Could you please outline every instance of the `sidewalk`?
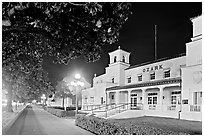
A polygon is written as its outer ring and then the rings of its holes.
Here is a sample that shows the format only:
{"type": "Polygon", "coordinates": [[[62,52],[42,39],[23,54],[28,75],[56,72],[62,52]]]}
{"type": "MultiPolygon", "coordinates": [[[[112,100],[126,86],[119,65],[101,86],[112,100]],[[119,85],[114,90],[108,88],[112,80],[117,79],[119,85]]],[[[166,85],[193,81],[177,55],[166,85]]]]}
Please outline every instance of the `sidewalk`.
{"type": "Polygon", "coordinates": [[[67,119],[59,118],[51,114],[43,109],[42,107],[33,105],[32,106],[26,109],[18,118],[8,131],[8,132],[5,133],[8,135],[93,135],[91,132],[87,131],[76,126],[75,125],[74,119],[67,119]]]}
{"type": "Polygon", "coordinates": [[[16,109],[13,109],[13,112],[9,112],[3,111],[3,107],[2,110],[2,134],[6,129],[7,131],[7,126],[8,128],[11,124],[12,126],[12,124],[15,120],[19,113],[20,112],[27,106],[26,105],[20,106],[19,106],[16,111],[16,109]]]}

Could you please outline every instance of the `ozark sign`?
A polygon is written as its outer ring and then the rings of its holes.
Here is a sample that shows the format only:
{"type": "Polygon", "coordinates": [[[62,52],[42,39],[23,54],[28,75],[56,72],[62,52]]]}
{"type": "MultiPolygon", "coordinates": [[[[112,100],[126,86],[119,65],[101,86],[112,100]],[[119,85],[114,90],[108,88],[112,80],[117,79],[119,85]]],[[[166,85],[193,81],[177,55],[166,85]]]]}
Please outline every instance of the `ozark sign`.
{"type": "Polygon", "coordinates": [[[144,67],[143,72],[147,72],[155,70],[163,69],[163,66],[162,65],[158,65],[156,66],[145,68],[144,67]]]}

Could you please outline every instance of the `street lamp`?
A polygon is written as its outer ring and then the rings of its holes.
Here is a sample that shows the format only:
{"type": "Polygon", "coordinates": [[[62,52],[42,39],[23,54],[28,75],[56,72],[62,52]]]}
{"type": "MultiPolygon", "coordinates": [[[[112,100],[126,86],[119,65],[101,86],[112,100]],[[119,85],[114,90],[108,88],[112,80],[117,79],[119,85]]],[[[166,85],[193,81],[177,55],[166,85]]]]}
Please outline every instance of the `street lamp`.
{"type": "Polygon", "coordinates": [[[44,106],[45,102],[46,97],[44,93],[41,97],[41,99],[43,100],[43,104],[44,106]]]}
{"type": "Polygon", "coordinates": [[[76,112],[75,112],[77,115],[78,111],[78,98],[77,94],[78,94],[80,90],[81,89],[79,88],[84,86],[84,82],[80,81],[81,77],[81,75],[79,74],[75,74],[75,80],[71,82],[71,85],[75,87],[76,89],[76,112]]]}

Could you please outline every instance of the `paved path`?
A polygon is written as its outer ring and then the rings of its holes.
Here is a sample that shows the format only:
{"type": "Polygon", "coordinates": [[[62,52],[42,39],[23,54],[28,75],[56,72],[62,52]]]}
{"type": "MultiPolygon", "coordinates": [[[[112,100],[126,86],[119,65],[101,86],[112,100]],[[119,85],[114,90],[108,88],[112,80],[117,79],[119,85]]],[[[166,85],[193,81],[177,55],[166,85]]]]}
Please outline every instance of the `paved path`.
{"type": "Polygon", "coordinates": [[[32,108],[26,108],[24,112],[22,114],[16,121],[7,133],[9,135],[91,135],[93,134],[89,132],[74,125],[74,119],[63,119],[56,117],[42,109],[35,106],[32,106],[32,108]]]}

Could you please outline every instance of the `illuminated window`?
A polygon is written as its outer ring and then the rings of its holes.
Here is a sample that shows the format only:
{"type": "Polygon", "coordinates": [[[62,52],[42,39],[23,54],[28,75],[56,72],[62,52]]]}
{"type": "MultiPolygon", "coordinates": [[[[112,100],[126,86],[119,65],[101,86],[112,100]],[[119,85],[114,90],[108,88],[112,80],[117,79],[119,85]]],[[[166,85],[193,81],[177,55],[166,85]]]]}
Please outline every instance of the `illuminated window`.
{"type": "Polygon", "coordinates": [[[111,95],[111,99],[114,100],[114,95],[111,95]]]}
{"type": "Polygon", "coordinates": [[[154,80],[155,78],[155,73],[156,72],[150,74],[150,80],[154,80]]]}
{"type": "Polygon", "coordinates": [[[122,62],[125,62],[125,57],[123,56],[122,62]]]}
{"type": "Polygon", "coordinates": [[[128,83],[131,83],[131,77],[128,77],[127,80],[128,83]]]}
{"type": "Polygon", "coordinates": [[[138,81],[142,81],[142,75],[138,75],[138,81]]]}
{"type": "Polygon", "coordinates": [[[94,103],[94,97],[90,97],[90,102],[93,103],[94,103]]]}
{"type": "Polygon", "coordinates": [[[166,78],[170,77],[170,70],[165,70],[164,73],[164,78],[166,78]]]}
{"type": "Polygon", "coordinates": [[[116,62],[116,55],[114,58],[114,62],[116,62]]]}
{"type": "Polygon", "coordinates": [[[197,105],[201,105],[202,103],[202,92],[196,92],[192,93],[194,94],[194,98],[193,101],[194,99],[194,104],[197,105]]]}

